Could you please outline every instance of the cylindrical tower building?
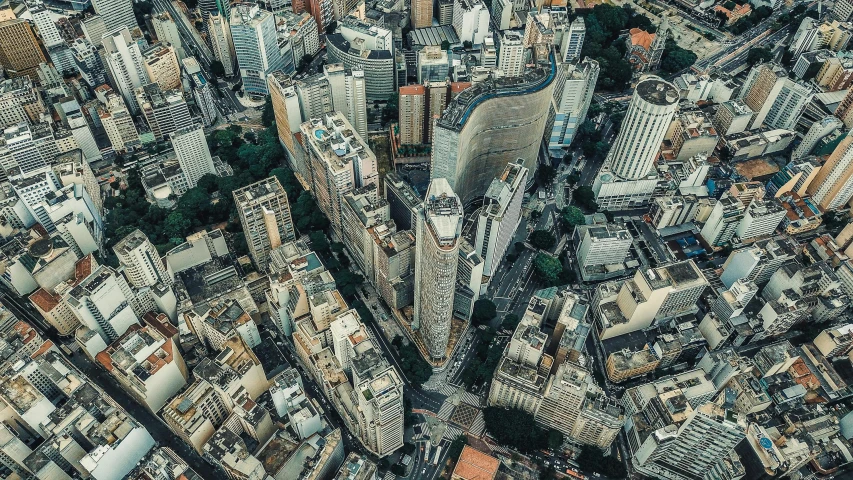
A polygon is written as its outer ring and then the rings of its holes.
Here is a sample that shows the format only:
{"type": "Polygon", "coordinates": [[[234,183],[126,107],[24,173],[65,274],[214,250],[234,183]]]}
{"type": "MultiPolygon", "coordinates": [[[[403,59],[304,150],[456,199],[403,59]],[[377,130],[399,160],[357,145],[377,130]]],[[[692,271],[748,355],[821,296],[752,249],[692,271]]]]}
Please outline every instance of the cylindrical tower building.
{"type": "Polygon", "coordinates": [[[640,81],[635,90],[619,134],[609,155],[609,162],[612,173],[625,180],[638,180],[644,178],[652,168],[665,135],[671,123],[679,98],[679,91],[675,86],[659,77],[651,76],[640,81]]]}
{"type": "Polygon", "coordinates": [[[452,317],[463,216],[462,203],[445,178],[434,178],[429,185],[416,227],[415,291],[414,316],[415,324],[431,357],[438,359],[445,357],[449,338],[452,317]]]}

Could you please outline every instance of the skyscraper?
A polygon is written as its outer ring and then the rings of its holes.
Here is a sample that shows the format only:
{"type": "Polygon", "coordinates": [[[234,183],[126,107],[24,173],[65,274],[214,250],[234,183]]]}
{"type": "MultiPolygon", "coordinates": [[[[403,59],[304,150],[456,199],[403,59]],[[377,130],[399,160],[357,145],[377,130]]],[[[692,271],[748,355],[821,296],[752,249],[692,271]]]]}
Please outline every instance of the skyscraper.
{"type": "Polygon", "coordinates": [[[585,38],[586,31],[584,18],[579,16],[570,24],[568,29],[563,34],[562,42],[560,46],[560,54],[564,62],[570,62],[576,59],[580,58],[582,48],[585,38]]]}
{"type": "Polygon", "coordinates": [[[807,192],[823,209],[830,210],[838,208],[847,203],[853,195],[853,130],[851,130],[837,146],[807,188],[807,192]]]}
{"type": "Polygon", "coordinates": [[[412,28],[424,28],[432,26],[433,18],[433,0],[413,0],[411,6],[412,28]]]}
{"type": "Polygon", "coordinates": [[[425,89],[422,85],[412,85],[408,86],[400,87],[399,94],[399,136],[401,145],[413,145],[422,144],[424,139],[425,89]]]}
{"type": "Polygon", "coordinates": [[[202,125],[195,125],[181,128],[170,134],[169,137],[189,188],[195,187],[199,179],[207,174],[216,175],[216,171],[207,143],[202,125]]]}
{"type": "Polygon", "coordinates": [[[678,103],[679,95],[677,88],[659,77],[649,76],[637,84],[623,124],[629,127],[621,130],[615,141],[606,161],[613,173],[624,180],[637,180],[643,178],[651,171],[662,142],[670,125],[678,103]]]}
{"type": "Polygon", "coordinates": [[[270,251],[280,246],[284,243],[293,241],[296,237],[287,196],[277,177],[273,176],[242,188],[233,193],[236,206],[241,222],[250,254],[259,270],[266,271],[270,251]]]}
{"type": "Polygon", "coordinates": [[[129,30],[139,28],[133,10],[133,3],[126,0],[93,0],[92,3],[95,11],[103,20],[106,27],[107,31],[113,31],[117,29],[126,28],[129,30]]]}
{"type": "Polygon", "coordinates": [[[341,63],[323,65],[323,74],[329,85],[329,92],[332,97],[333,108],[344,115],[362,138],[367,138],[366,95],[364,71],[347,69],[341,63]]]}
{"type": "Polygon", "coordinates": [[[385,100],[396,91],[395,71],[396,67],[392,31],[380,26],[364,22],[354,17],[348,17],[340,22],[340,32],[326,36],[329,63],[340,63],[354,71],[359,70],[363,71],[365,76],[365,92],[368,100],[385,100]]]}
{"type": "Polygon", "coordinates": [[[484,262],[483,275],[491,277],[503,259],[507,249],[512,241],[521,219],[521,210],[528,171],[522,165],[523,161],[519,160],[514,163],[509,163],[501,175],[494,179],[486,193],[477,224],[477,230],[474,247],[484,262]]]}
{"type": "MultiPolygon", "coordinates": [[[[690,407],[680,390],[675,390],[668,398],[655,403],[665,405],[661,410],[663,418],[659,420],[666,425],[653,431],[635,451],[632,460],[637,470],[648,476],[664,478],[703,478],[708,471],[732,452],[735,446],[745,437],[746,421],[735,413],[724,409],[714,403],[707,403],[695,409],[690,407]]],[[[650,405],[647,409],[652,410],[656,406],[650,405]]]]}
{"type": "Polygon", "coordinates": [[[95,15],[87,14],[84,19],[80,22],[81,28],[87,40],[96,47],[100,47],[102,44],[102,37],[108,31],[103,18],[99,15],[95,15]]]}
{"type": "Polygon", "coordinates": [[[46,60],[29,23],[22,19],[16,19],[10,10],[10,18],[0,21],[0,63],[9,77],[15,77],[27,75],[35,79],[37,66],[46,60]]]}
{"type": "Polygon", "coordinates": [[[526,50],[523,43],[523,37],[520,32],[508,30],[503,32],[499,37],[498,62],[497,66],[505,75],[510,77],[519,76],[523,73],[525,66],[524,58],[526,50]]]}
{"type": "Polygon", "coordinates": [[[135,90],[135,97],[138,105],[156,139],[166,139],[172,133],[182,128],[191,126],[193,122],[188,106],[180,89],[163,91],[157,83],[149,83],[135,90]]]}
{"type": "Polygon", "coordinates": [[[283,69],[284,61],[278,46],[278,38],[273,14],[260,8],[257,4],[236,4],[231,11],[230,23],[231,35],[243,85],[243,89],[246,93],[254,95],[264,95],[268,93],[266,82],[267,74],[283,69]]]}
{"type": "MultiPolygon", "coordinates": [[[[267,80],[268,88],[273,107],[277,131],[280,141],[284,146],[290,156],[294,155],[294,142],[293,133],[299,132],[299,127],[302,123],[299,106],[299,101],[294,84],[290,76],[279,71],[268,75],[267,80]]],[[[295,173],[304,175],[304,173],[297,171],[292,160],[290,164],[295,173]]]]}
{"type": "Polygon", "coordinates": [[[143,288],[153,286],[159,283],[166,285],[171,285],[172,281],[160,256],[156,249],[144,233],[137,229],[118,242],[113,249],[131,284],[137,288],[143,288]]]}
{"type": "Polygon", "coordinates": [[[234,50],[234,45],[232,40],[228,18],[218,14],[211,14],[208,19],[208,35],[214,55],[223,65],[225,77],[230,77],[234,75],[234,60],[236,57],[234,50]]]}
{"type": "Polygon", "coordinates": [[[585,121],[587,112],[591,103],[600,68],[597,61],[587,57],[580,63],[565,63],[558,66],[558,76],[554,83],[553,102],[553,109],[554,121],[550,132],[546,132],[549,148],[568,147],[572,142],[580,125],[585,121]]]}
{"type": "Polygon", "coordinates": [[[171,45],[175,50],[179,61],[184,59],[187,55],[183,47],[183,43],[179,33],[177,25],[169,13],[165,11],[151,16],[151,21],[158,42],[171,45]]]}
{"type": "Polygon", "coordinates": [[[416,227],[416,243],[414,325],[417,329],[431,358],[441,359],[446,356],[452,318],[463,216],[462,203],[445,178],[433,178],[426,192],[426,199],[419,212],[416,227]]]}
{"type": "MultiPolygon", "coordinates": [[[[507,163],[521,158],[532,176],[536,169],[539,147],[547,123],[557,65],[549,62],[522,77],[523,81],[509,85],[502,82],[488,81],[475,84],[455,96],[435,124],[432,141],[432,153],[431,178],[444,178],[465,204],[482,197],[494,178],[503,171],[507,163]]],[[[430,85],[430,115],[436,112],[432,103],[432,85],[430,85]]]]}
{"type": "Polygon", "coordinates": [[[92,89],[106,83],[106,70],[95,46],[87,40],[78,37],[71,48],[77,68],[83,79],[92,89]]]}
{"type": "Polygon", "coordinates": [[[163,90],[168,90],[181,88],[181,70],[178,57],[173,47],[162,43],[158,43],[142,51],[144,66],[150,80],[158,85],[163,90]]]}
{"type": "Polygon", "coordinates": [[[311,189],[319,207],[326,215],[336,236],[342,238],[341,204],[343,195],[357,188],[373,185],[378,189],[378,175],[376,157],[362,138],[352,128],[348,121],[338,111],[304,122],[301,126],[303,142],[306,150],[312,183],[311,189]]]}
{"type": "Polygon", "coordinates": [[[143,58],[138,43],[133,40],[128,29],[123,26],[103,37],[102,42],[104,49],[104,57],[116,87],[123,97],[130,110],[135,113],[139,110],[139,105],[134,94],[134,90],[149,82],[143,66],[143,58]]]}

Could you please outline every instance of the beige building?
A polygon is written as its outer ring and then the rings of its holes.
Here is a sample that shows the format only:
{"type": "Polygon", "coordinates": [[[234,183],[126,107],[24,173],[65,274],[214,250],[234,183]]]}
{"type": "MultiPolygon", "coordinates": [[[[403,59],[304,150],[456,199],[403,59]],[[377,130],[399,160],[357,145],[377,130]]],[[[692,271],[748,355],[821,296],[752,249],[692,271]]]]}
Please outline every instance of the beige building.
{"type": "Polygon", "coordinates": [[[287,193],[281,185],[277,177],[273,176],[242,188],[233,193],[235,202],[252,259],[259,270],[266,272],[269,252],[287,242],[295,240],[296,234],[287,197],[287,193]]]}
{"type": "Polygon", "coordinates": [[[432,26],[433,18],[433,0],[413,0],[411,7],[411,20],[413,28],[426,28],[432,26]]]}
{"type": "Polygon", "coordinates": [[[445,178],[433,178],[426,192],[426,201],[420,211],[416,227],[416,239],[414,324],[431,357],[440,359],[445,357],[450,335],[463,218],[462,203],[445,178]]]}
{"type": "Polygon", "coordinates": [[[151,81],[158,84],[163,91],[181,88],[181,70],[177,55],[174,47],[167,44],[166,45],[158,43],[143,51],[143,65],[151,81]]]}
{"type": "Polygon", "coordinates": [[[312,192],[319,208],[328,217],[336,238],[343,238],[341,211],[342,196],[354,189],[372,185],[378,187],[378,174],[376,157],[362,137],[358,135],[344,115],[339,112],[332,112],[320,118],[311,119],[301,125],[303,145],[306,151],[312,180],[312,192]]]}
{"type": "Polygon", "coordinates": [[[622,282],[610,282],[599,285],[595,292],[591,307],[599,335],[602,340],[647,328],[657,319],[671,318],[697,309],[696,302],[708,284],[703,274],[692,260],[689,260],[652,269],[638,270],[632,279],[622,282]]]}
{"type": "Polygon", "coordinates": [[[400,87],[399,96],[399,141],[400,145],[416,145],[424,143],[424,132],[425,110],[426,90],[424,86],[420,85],[412,85],[408,86],[400,87]]]}
{"type": "Polygon", "coordinates": [[[17,77],[27,75],[35,79],[38,65],[46,61],[39,44],[30,25],[26,20],[16,19],[9,9],[7,14],[0,23],[0,63],[9,77],[17,77]]]}
{"type": "Polygon", "coordinates": [[[839,143],[809,185],[806,191],[823,210],[833,210],[847,204],[853,194],[853,136],[850,131],[840,143],[839,143]]]}

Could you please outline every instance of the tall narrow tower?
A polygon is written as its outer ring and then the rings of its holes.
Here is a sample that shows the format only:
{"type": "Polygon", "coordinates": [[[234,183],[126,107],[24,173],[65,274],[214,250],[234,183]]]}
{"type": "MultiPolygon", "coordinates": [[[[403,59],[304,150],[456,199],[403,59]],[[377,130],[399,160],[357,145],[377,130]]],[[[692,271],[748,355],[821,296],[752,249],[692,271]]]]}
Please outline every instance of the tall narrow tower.
{"type": "Polygon", "coordinates": [[[650,47],[649,71],[655,72],[659,67],[663,52],[664,51],[669,31],[669,24],[668,17],[664,17],[663,21],[657,31],[654,39],[650,47]]]}
{"type": "Polygon", "coordinates": [[[673,118],[679,98],[678,88],[656,76],[651,76],[639,82],[636,88],[623,123],[624,127],[620,132],[609,155],[605,167],[608,163],[613,173],[625,180],[637,180],[646,176],[651,170],[660,147],[673,118]]]}
{"type": "Polygon", "coordinates": [[[445,178],[436,178],[431,181],[426,193],[426,197],[418,216],[416,227],[415,292],[414,309],[414,323],[431,357],[438,359],[445,357],[448,344],[451,324],[463,217],[462,203],[445,178]]]}

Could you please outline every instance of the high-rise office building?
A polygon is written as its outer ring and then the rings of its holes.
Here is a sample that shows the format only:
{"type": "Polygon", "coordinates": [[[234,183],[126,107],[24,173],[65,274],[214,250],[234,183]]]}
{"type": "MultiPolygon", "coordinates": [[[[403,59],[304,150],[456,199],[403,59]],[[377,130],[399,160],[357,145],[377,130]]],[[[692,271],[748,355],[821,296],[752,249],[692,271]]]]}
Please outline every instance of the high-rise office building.
{"type": "Polygon", "coordinates": [[[740,239],[741,243],[750,243],[758,239],[773,235],[779,225],[782,221],[786,214],[787,210],[780,205],[776,199],[771,199],[767,200],[755,198],[745,207],[743,218],[736,228],[735,235],[740,239]]]}
{"type": "Polygon", "coordinates": [[[474,46],[478,46],[482,44],[483,40],[489,32],[490,17],[489,12],[482,0],[455,0],[453,4],[453,16],[452,25],[457,34],[460,42],[471,42],[474,46]]]}
{"type": "Polygon", "coordinates": [[[422,202],[421,198],[408,182],[395,172],[389,172],[384,179],[384,197],[388,200],[392,219],[400,230],[414,230],[417,223],[417,210],[422,202]]]}
{"type": "Polygon", "coordinates": [[[145,312],[134,311],[133,306],[137,305],[134,293],[123,275],[105,265],[101,265],[66,294],[65,301],[83,326],[97,333],[105,347],[123,335],[131,326],[139,324],[139,319],[145,312]]]}
{"type": "Polygon", "coordinates": [[[289,75],[279,71],[269,74],[267,78],[268,89],[273,106],[278,136],[288,153],[289,163],[296,174],[304,177],[305,173],[296,169],[292,158],[295,153],[294,148],[294,133],[298,132],[302,121],[299,102],[294,83],[289,75]]]}
{"type": "Polygon", "coordinates": [[[156,139],[166,139],[172,133],[182,128],[191,126],[193,122],[189,109],[181,90],[162,90],[157,83],[149,83],[135,90],[135,96],[137,104],[156,139]]]}
{"type": "Polygon", "coordinates": [[[838,208],[848,203],[853,195],[853,131],[852,129],[836,147],[807,188],[807,192],[823,209],[830,210],[838,208]]]}
{"type": "Polygon", "coordinates": [[[205,78],[197,61],[194,57],[187,57],[182,61],[185,77],[189,80],[189,84],[196,106],[201,113],[203,126],[210,126],[216,121],[219,115],[212,84],[205,78]]]}
{"type": "Polygon", "coordinates": [[[85,82],[93,89],[106,83],[106,70],[95,46],[87,40],[78,37],[71,48],[77,69],[85,82]]]}
{"type": "Polygon", "coordinates": [[[650,403],[645,410],[654,410],[658,404],[664,405],[656,418],[661,417],[658,421],[665,425],[651,432],[645,440],[634,452],[632,462],[637,470],[648,476],[666,478],[705,478],[706,473],[729,456],[733,450],[745,437],[746,420],[734,412],[726,410],[718,405],[710,402],[694,409],[684,403],[684,397],[677,389],[678,395],[660,394],[668,399],[650,403]],[[681,404],[681,408],[674,407],[681,404]]]}
{"type": "Polygon", "coordinates": [[[594,294],[591,309],[600,338],[604,340],[647,328],[657,319],[671,318],[699,310],[695,304],[709,283],[693,261],[688,260],[656,268],[637,271],[632,279],[599,284],[594,294]]]}
{"type": "Polygon", "coordinates": [[[700,232],[702,236],[711,246],[720,247],[729,243],[734,236],[738,226],[744,217],[745,205],[735,197],[726,192],[721,199],[715,205],[708,219],[700,232]]]}
{"type": "Polygon", "coordinates": [[[45,47],[51,47],[65,43],[59,31],[44,4],[41,0],[29,0],[26,3],[43,43],[45,47]]]}
{"type": "Polygon", "coordinates": [[[598,62],[590,58],[586,58],[581,63],[565,63],[558,66],[557,78],[554,83],[552,111],[554,119],[552,128],[546,132],[549,148],[555,148],[568,147],[573,140],[579,126],[586,120],[586,116],[593,97],[594,89],[599,75],[600,69],[598,62]]]}
{"type": "Polygon", "coordinates": [[[230,77],[234,75],[235,71],[235,66],[234,62],[236,58],[228,17],[218,14],[211,14],[208,19],[208,34],[214,56],[218,60],[223,64],[225,77],[230,77]]]}
{"type": "Polygon", "coordinates": [[[339,23],[339,32],[326,36],[329,63],[340,63],[350,69],[363,71],[365,78],[365,89],[367,100],[384,100],[396,92],[396,66],[392,32],[380,26],[366,23],[354,17],[348,17],[339,23]]]}
{"type": "Polygon", "coordinates": [[[295,240],[296,236],[286,192],[281,185],[277,177],[273,176],[242,188],[233,193],[236,206],[241,222],[250,253],[258,269],[266,271],[268,262],[269,252],[285,243],[295,240]]]}
{"type": "Polygon", "coordinates": [[[751,281],[758,285],[768,281],[773,274],[784,264],[794,259],[801,250],[798,244],[792,239],[785,237],[777,237],[771,239],[759,241],[752,245],[735,251],[730,254],[723,266],[723,274],[719,277],[725,287],[729,288],[739,279],[751,281]]]}
{"type": "Polygon", "coordinates": [[[637,180],[645,177],[652,169],[662,142],[670,125],[678,103],[679,97],[678,88],[658,77],[651,76],[640,81],[637,85],[624,120],[629,127],[620,131],[608,156],[607,162],[612,173],[626,180],[637,180]]]}
{"type": "Polygon", "coordinates": [[[143,64],[143,58],[138,43],[132,39],[130,32],[125,26],[116,30],[112,30],[102,38],[102,44],[104,48],[104,57],[111,75],[111,79],[115,82],[115,86],[132,112],[136,113],[140,108],[134,93],[136,89],[149,82],[143,64]]]}
{"type": "Polygon", "coordinates": [[[102,44],[102,36],[108,32],[108,30],[103,18],[99,15],[95,15],[87,14],[80,23],[80,25],[86,39],[96,47],[100,47],[102,44]]]}
{"type": "Polygon", "coordinates": [[[35,79],[37,66],[46,60],[30,25],[26,20],[15,18],[9,9],[9,14],[0,19],[0,63],[9,77],[15,77],[27,75],[35,79]]]}
{"type": "Polygon", "coordinates": [[[483,260],[483,275],[489,277],[493,275],[502,261],[507,249],[512,241],[521,219],[521,210],[528,171],[522,165],[523,161],[508,164],[502,174],[493,180],[486,193],[479,216],[474,246],[476,251],[483,260]]]}
{"type": "Polygon", "coordinates": [[[418,83],[422,84],[429,81],[443,81],[448,77],[449,67],[448,53],[439,46],[428,45],[417,53],[417,73],[418,83]]]}
{"type": "Polygon", "coordinates": [[[341,64],[328,64],[323,66],[323,74],[329,84],[333,108],[344,115],[362,138],[367,138],[366,87],[365,76],[363,70],[353,70],[346,68],[341,64]]]}
{"type": "Polygon", "coordinates": [[[508,30],[503,32],[499,35],[498,56],[497,68],[501,70],[506,76],[514,77],[519,76],[524,72],[525,64],[525,55],[526,49],[523,42],[523,35],[517,31],[508,30]]]}
{"type": "Polygon", "coordinates": [[[144,233],[137,229],[118,242],[113,249],[131,284],[136,288],[150,287],[158,284],[171,285],[172,280],[155,247],[144,233]]]}
{"type": "Polygon", "coordinates": [[[181,70],[178,55],[173,47],[162,43],[158,43],[141,52],[143,56],[143,65],[151,82],[156,83],[162,90],[181,89],[181,70]]]}
{"type": "Polygon", "coordinates": [[[373,185],[378,189],[378,174],[376,157],[362,138],[352,128],[348,121],[338,111],[319,118],[312,119],[302,124],[302,135],[312,179],[312,191],[319,207],[330,221],[333,231],[338,238],[342,238],[341,203],[343,195],[357,188],[373,185]]]}
{"type": "Polygon", "coordinates": [[[401,145],[416,145],[424,143],[424,130],[426,89],[421,85],[412,85],[399,88],[399,139],[401,145]]]}
{"type": "Polygon", "coordinates": [[[257,4],[236,4],[231,11],[230,22],[231,35],[243,85],[243,89],[246,93],[254,95],[264,95],[268,93],[266,82],[266,76],[275,71],[282,70],[284,66],[284,61],[278,46],[278,38],[273,14],[261,9],[257,4]]]}
{"type": "Polygon", "coordinates": [[[602,225],[577,226],[573,235],[577,249],[578,264],[583,274],[589,268],[623,263],[628,255],[633,239],[630,233],[623,224],[606,224],[602,225]]]}
{"type": "Polygon", "coordinates": [[[791,129],[797,122],[803,110],[811,99],[812,93],[808,87],[801,85],[788,77],[785,69],[776,63],[766,63],[754,67],[750,72],[741,89],[740,98],[755,114],[752,120],[751,128],[756,128],[764,124],[774,128],[791,129]]]}
{"type": "Polygon", "coordinates": [[[413,0],[411,7],[411,20],[413,28],[424,28],[431,27],[433,22],[433,2],[430,0],[413,0]]]}
{"type": "Polygon", "coordinates": [[[131,30],[139,27],[133,10],[133,4],[124,0],[93,0],[92,2],[95,12],[102,18],[107,30],[112,31],[123,28],[131,30]]]}
{"type": "Polygon", "coordinates": [[[189,188],[195,187],[200,179],[207,174],[216,175],[216,170],[207,143],[204,131],[201,125],[193,125],[180,128],[170,134],[169,137],[189,188]]]}
{"type": "Polygon", "coordinates": [[[419,211],[416,227],[416,243],[414,323],[430,357],[439,359],[446,358],[450,332],[463,220],[463,213],[461,200],[454,192],[447,180],[442,178],[432,178],[426,193],[426,200],[419,211]]]}
{"type": "MultiPolygon", "coordinates": [[[[528,182],[532,179],[537,164],[536,159],[548,118],[549,106],[552,100],[553,82],[556,76],[556,65],[540,64],[539,68],[526,75],[523,82],[511,86],[491,81],[479,83],[461,91],[443,111],[434,128],[432,144],[431,178],[445,178],[452,188],[465,204],[483,196],[492,180],[503,171],[507,163],[521,158],[529,172],[528,182]]],[[[430,115],[437,111],[432,108],[432,86],[430,86],[430,115]]]]}
{"type": "Polygon", "coordinates": [[[562,42],[560,46],[560,54],[563,62],[569,62],[580,58],[586,32],[585,23],[584,18],[579,16],[571,22],[568,28],[563,34],[562,42]]]}
{"type": "Polygon", "coordinates": [[[798,160],[804,158],[809,155],[818,143],[824,138],[833,133],[843,131],[844,127],[843,123],[836,117],[829,115],[812,125],[800,143],[793,151],[791,156],[792,160],[798,160]]]}
{"type": "Polygon", "coordinates": [[[164,11],[151,16],[151,21],[158,43],[170,45],[174,49],[179,61],[187,57],[179,31],[176,23],[169,12],[164,11]]]}

